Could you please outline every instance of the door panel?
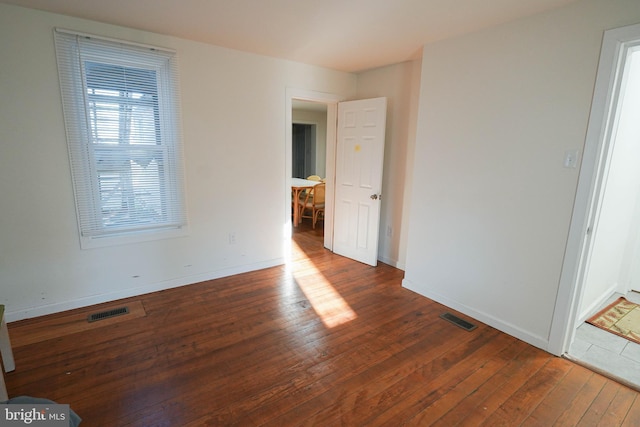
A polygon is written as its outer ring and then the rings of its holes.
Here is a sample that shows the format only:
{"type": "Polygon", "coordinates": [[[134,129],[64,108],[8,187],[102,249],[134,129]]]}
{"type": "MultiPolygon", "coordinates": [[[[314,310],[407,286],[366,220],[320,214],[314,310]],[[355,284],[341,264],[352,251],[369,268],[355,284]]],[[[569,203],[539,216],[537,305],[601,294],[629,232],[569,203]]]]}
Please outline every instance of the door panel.
{"type": "Polygon", "coordinates": [[[377,265],[378,238],[380,213],[380,198],[382,187],[382,174],[386,117],[386,97],[363,100],[343,102],[338,105],[338,116],[335,199],[334,252],[373,266],[377,265]]]}

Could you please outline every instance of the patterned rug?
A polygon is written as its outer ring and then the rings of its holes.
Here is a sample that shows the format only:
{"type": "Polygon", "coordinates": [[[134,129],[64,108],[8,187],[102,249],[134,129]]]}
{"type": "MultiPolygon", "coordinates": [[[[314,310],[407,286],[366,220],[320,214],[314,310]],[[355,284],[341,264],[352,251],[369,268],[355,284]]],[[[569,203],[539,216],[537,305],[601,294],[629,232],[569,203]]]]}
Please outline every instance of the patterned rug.
{"type": "Polygon", "coordinates": [[[621,297],[586,321],[595,326],[612,333],[623,337],[629,340],[640,344],[640,305],[631,302],[621,297]]]}

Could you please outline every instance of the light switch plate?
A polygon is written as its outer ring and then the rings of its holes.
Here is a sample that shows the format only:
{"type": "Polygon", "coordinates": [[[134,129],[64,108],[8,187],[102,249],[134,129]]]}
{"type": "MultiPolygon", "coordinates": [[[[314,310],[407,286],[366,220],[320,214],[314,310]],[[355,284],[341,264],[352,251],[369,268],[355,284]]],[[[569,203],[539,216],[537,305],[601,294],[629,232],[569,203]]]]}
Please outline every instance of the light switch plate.
{"type": "Polygon", "coordinates": [[[576,149],[571,149],[573,150],[568,150],[565,152],[564,163],[564,167],[567,168],[575,168],[577,167],[578,159],[578,150],[576,149]]]}

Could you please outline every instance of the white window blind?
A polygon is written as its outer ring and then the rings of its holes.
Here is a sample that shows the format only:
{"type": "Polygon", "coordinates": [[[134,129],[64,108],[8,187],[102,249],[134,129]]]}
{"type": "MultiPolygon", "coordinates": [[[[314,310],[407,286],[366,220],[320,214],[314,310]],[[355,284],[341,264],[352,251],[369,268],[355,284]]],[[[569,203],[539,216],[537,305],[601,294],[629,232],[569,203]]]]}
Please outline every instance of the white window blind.
{"type": "Polygon", "coordinates": [[[81,239],[84,243],[115,236],[127,236],[182,229],[186,224],[183,189],[181,133],[179,127],[179,108],[176,53],[166,50],[99,38],[58,29],[55,33],[56,50],[72,174],[81,239]]]}

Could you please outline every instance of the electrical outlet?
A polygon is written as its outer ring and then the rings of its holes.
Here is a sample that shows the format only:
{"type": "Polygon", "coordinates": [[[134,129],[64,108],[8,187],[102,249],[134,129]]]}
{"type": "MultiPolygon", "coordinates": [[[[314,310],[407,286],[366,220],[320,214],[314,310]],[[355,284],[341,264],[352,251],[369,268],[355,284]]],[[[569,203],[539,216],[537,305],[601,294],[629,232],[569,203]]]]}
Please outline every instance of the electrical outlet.
{"type": "Polygon", "coordinates": [[[392,227],[391,225],[387,225],[386,232],[386,236],[388,237],[392,237],[393,233],[392,227]]]}
{"type": "Polygon", "coordinates": [[[234,245],[236,242],[236,237],[235,232],[230,232],[228,236],[228,240],[230,245],[234,245]]]}

